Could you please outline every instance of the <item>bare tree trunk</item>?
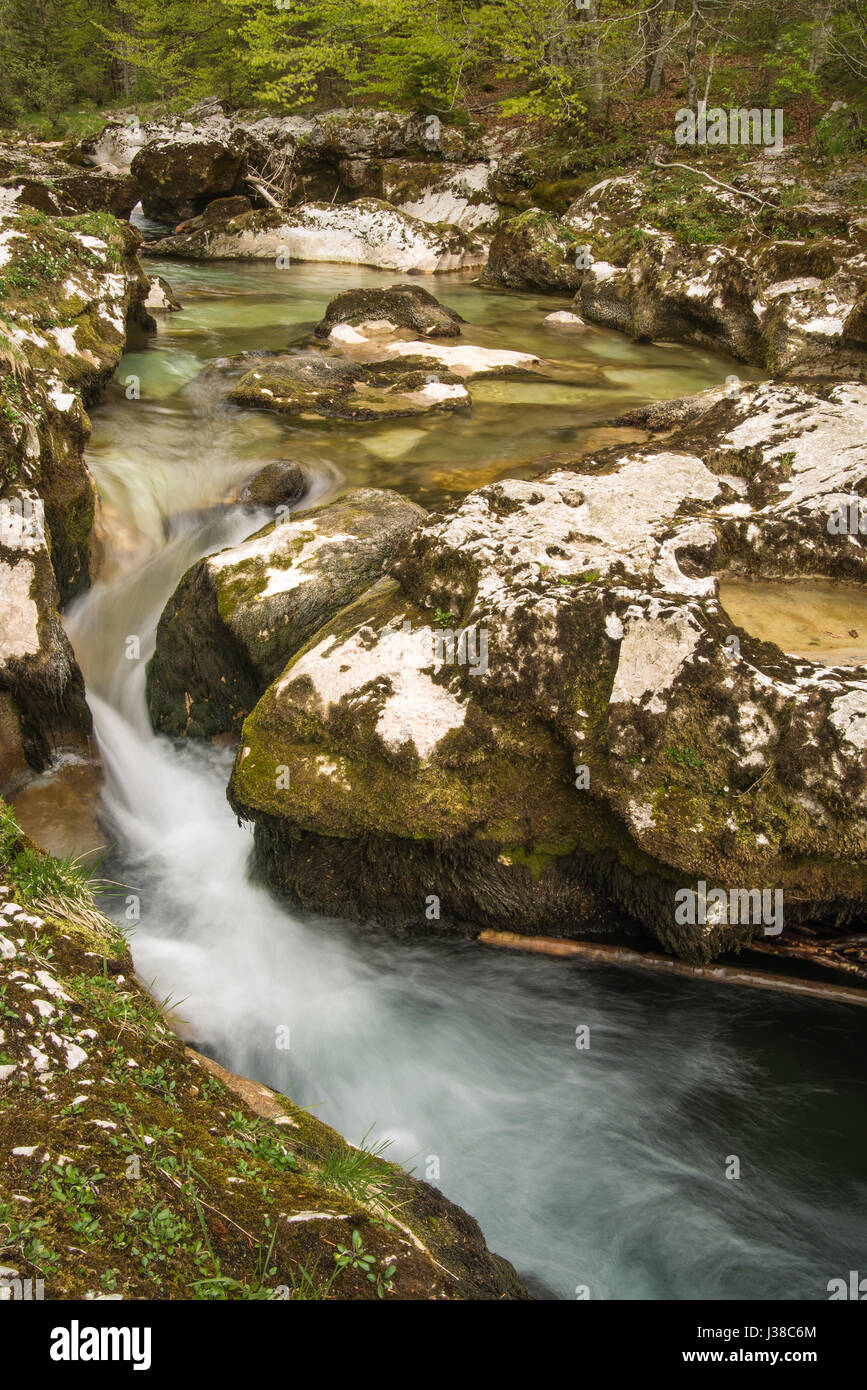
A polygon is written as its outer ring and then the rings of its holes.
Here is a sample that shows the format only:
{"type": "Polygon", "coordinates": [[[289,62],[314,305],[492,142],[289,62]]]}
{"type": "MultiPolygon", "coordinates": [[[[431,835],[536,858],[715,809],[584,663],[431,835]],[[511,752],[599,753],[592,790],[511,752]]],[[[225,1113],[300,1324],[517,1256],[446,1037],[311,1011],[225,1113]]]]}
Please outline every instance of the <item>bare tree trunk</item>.
{"type": "Polygon", "coordinates": [[[660,23],[660,32],[647,90],[650,95],[657,94],[662,86],[666,53],[674,18],[674,6],[675,0],[667,0],[667,5],[664,15],[660,23]]]}
{"type": "Polygon", "coordinates": [[[644,73],[643,88],[645,92],[649,91],[653,71],[654,59],[659,40],[660,30],[660,16],[663,0],[653,0],[652,4],[640,15],[639,26],[643,42],[644,54],[644,73]]]}
{"type": "Polygon", "coordinates": [[[587,26],[586,40],[588,60],[588,88],[591,98],[596,102],[601,101],[603,94],[603,81],[600,48],[600,37],[598,27],[598,7],[597,0],[591,0],[587,10],[582,10],[587,26]]]}
{"type": "Polygon", "coordinates": [[[688,87],[687,104],[690,109],[694,110],[696,106],[697,90],[697,75],[696,64],[698,40],[701,18],[697,0],[692,0],[692,8],[690,26],[687,47],[687,71],[688,87]]]}

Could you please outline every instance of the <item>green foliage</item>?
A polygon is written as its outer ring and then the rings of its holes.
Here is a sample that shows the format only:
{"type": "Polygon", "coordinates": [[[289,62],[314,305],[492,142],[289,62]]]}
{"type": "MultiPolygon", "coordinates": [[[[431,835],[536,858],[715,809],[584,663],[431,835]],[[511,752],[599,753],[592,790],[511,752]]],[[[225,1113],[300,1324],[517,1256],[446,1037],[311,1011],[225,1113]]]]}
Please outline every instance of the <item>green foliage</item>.
{"type": "MultiPolygon", "coordinates": [[[[234,104],[288,111],[314,106],[375,105],[437,113],[458,121],[462,101],[477,111],[479,91],[496,93],[486,107],[524,120],[552,123],[569,138],[571,169],[608,166],[634,147],[642,121],[644,138],[652,134],[660,112],[637,101],[643,90],[674,89],[690,70],[691,86],[713,104],[778,104],[818,112],[831,84],[862,111],[867,49],[859,0],[831,0],[819,11],[804,0],[773,8],[752,0],[729,6],[675,0],[670,17],[665,6],[627,0],[446,0],[203,0],[0,0],[0,120],[40,136],[79,137],[97,128],[105,107],[180,109],[212,95],[234,104]],[[614,146],[586,140],[591,117],[602,111],[614,146]],[[697,16],[697,44],[688,49],[692,15],[697,16]]],[[[858,116],[831,123],[816,135],[824,154],[858,151],[858,116]]]]}

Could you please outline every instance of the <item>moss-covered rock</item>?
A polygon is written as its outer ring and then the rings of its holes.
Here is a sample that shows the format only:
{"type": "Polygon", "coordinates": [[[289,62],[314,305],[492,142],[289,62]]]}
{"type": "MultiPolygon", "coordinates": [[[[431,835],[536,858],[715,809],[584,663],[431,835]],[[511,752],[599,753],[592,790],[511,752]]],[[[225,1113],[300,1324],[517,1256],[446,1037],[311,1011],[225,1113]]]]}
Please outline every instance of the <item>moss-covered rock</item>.
{"type": "Polygon", "coordinates": [[[321,417],[368,422],[391,418],[409,417],[433,412],[469,408],[470,399],[464,387],[448,375],[431,380],[422,362],[417,370],[400,359],[359,364],[334,357],[298,353],[265,360],[246,373],[231,390],[229,398],[238,406],[271,410],[303,418],[321,417]]]}
{"type": "Polygon", "coordinates": [[[130,173],[137,186],[145,215],[160,221],[177,223],[196,216],[214,199],[242,192],[245,173],[245,149],[241,142],[212,136],[205,129],[199,136],[178,134],[167,138],[150,140],[137,152],[131,162],[130,173]]]}
{"type": "Polygon", "coordinates": [[[0,145],[0,187],[8,199],[52,216],[67,216],[90,212],[106,212],[122,219],[127,218],[138,200],[138,193],[135,180],[126,174],[73,167],[48,150],[23,149],[19,146],[0,145]]]}
{"type": "Polygon", "coordinates": [[[401,540],[426,515],[421,508],[388,490],[360,489],[333,503],[279,519],[237,547],[206,557],[186,573],[160,619],[154,656],[148,668],[147,687],[150,712],[155,728],[170,734],[200,737],[239,731],[242,721],[291,656],[337,613],[376,581],[401,540]]]}
{"type": "Polygon", "coordinates": [[[346,324],[356,327],[372,321],[385,321],[396,327],[408,328],[425,337],[454,337],[460,335],[463,320],[457,312],[443,305],[429,292],[417,285],[396,285],[383,289],[359,289],[344,291],[329,303],[323,318],[314,330],[317,337],[327,338],[336,324],[346,324]]]}
{"type": "Polygon", "coordinates": [[[24,759],[40,770],[61,747],[86,748],[92,722],[83,696],[83,682],[62,629],[56,607],[82,591],[91,580],[95,487],[82,457],[90,429],[84,405],[97,398],[124,350],[128,322],[152,324],[143,306],[148,281],[136,257],[139,235],[103,212],[72,218],[50,216],[14,201],[0,221],[0,545],[5,600],[3,656],[0,671],[3,716],[0,722],[0,761],[6,781],[24,759]]]}
{"type": "Polygon", "coordinates": [[[719,600],[718,574],[864,576],[864,550],[827,525],[842,496],[867,491],[866,388],[853,383],[831,387],[758,386],[715,400],[663,443],[616,450],[528,481],[506,481],[485,488],[415,529],[388,568],[400,587],[380,587],[335,618],[292,658],[245,723],[230,789],[234,809],[255,820],[260,862],[272,884],[306,904],[430,932],[433,923],[580,935],[594,925],[639,921],[676,954],[698,961],[738,947],[772,925],[766,917],[681,915],[681,894],[708,887],[784,894],[785,920],[843,924],[863,914],[867,897],[867,700],[863,670],[818,665],[735,629],[719,600]]]}
{"type": "Polygon", "coordinates": [[[483,277],[485,283],[516,289],[531,289],[563,294],[577,290],[581,283],[583,271],[576,265],[578,238],[564,223],[537,208],[532,208],[500,223],[491,244],[488,262],[483,277]]]}
{"type": "Polygon", "coordinates": [[[825,199],[794,206],[780,206],[741,188],[723,188],[703,183],[694,175],[659,173],[606,178],[582,195],[567,212],[563,223],[585,243],[581,252],[585,269],[575,303],[586,318],[640,338],[708,343],[781,376],[865,379],[867,356],[858,306],[867,292],[867,254],[850,211],[825,199]]]}

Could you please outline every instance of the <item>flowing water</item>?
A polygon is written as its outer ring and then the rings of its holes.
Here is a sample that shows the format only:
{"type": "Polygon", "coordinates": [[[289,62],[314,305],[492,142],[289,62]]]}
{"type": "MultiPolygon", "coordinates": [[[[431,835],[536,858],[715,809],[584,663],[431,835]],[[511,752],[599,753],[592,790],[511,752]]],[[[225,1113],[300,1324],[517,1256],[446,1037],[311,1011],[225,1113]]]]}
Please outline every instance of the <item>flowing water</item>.
{"type": "Polygon", "coordinates": [[[225,800],[230,751],[172,744],[151,734],[144,707],[145,666],[159,613],[183,570],[203,553],[237,541],[253,528],[250,518],[220,504],[230,488],[270,458],[291,457],[305,464],[316,501],[358,484],[393,486],[432,506],[502,474],[530,473],[532,457],[584,450],[614,437],[600,422],[630,405],[719,383],[732,363],[692,349],[642,345],[596,329],[572,338],[541,327],[542,316],[561,305],[531,296],[486,293],[459,277],[437,278],[436,293],[470,320],[467,341],[538,352],[563,362],[552,383],[489,383],[469,416],[365,426],[297,423],[224,407],[217,383],[194,380],[207,359],[247,349],[273,349],[301,339],[337,290],[396,279],[354,267],[198,265],[159,265],[187,307],[124,359],[94,422],[89,461],[104,500],[102,579],[69,615],[69,630],[85,674],[105,771],[101,819],[115,842],[111,870],[140,901],[141,919],[132,942],[138,974],[161,996],[171,994],[192,1038],[230,1068],[280,1088],[358,1143],[373,1124],[375,1139],[392,1141],[390,1156],[427,1177],[480,1221],[487,1238],[541,1294],[569,1299],[584,1285],[593,1298],[824,1298],[828,1280],[864,1266],[865,1015],[861,1010],[808,1003],[438,940],[409,943],[288,910],[247,878],[251,833],[237,826],[225,800]],[[589,1025],[590,1048],[575,1046],[580,1026],[589,1025]],[[277,1048],[278,1029],[289,1026],[291,1047],[277,1048]],[[570,367],[582,367],[585,385],[569,384],[570,367]]]}

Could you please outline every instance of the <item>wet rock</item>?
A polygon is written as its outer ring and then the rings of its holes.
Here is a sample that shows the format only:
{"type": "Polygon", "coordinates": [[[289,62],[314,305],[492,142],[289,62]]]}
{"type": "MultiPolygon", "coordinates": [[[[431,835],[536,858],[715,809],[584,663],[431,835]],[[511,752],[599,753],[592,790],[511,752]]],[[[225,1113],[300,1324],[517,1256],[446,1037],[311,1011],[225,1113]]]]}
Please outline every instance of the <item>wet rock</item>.
{"type": "Polygon", "coordinates": [[[432,273],[483,265],[488,251],[483,241],[454,227],[425,223],[373,198],[342,205],[307,203],[282,212],[275,209],[256,211],[186,234],[169,237],[153,243],[149,249],[155,254],[187,256],[198,259],[229,257],[241,259],[292,260],[357,264],[411,273],[432,273]]]}
{"type": "Polygon", "coordinates": [[[255,822],[258,864],[276,889],[311,907],[420,931],[496,927],[575,936],[635,919],[688,961],[706,960],[772,929],[771,918],[679,912],[682,890],[698,898],[701,883],[731,891],[782,891],[786,921],[855,921],[867,901],[867,672],[791,657],[734,626],[719,602],[718,575],[865,574],[864,548],[827,526],[841,498],[867,490],[867,387],[852,383],[824,387],[767,383],[719,400],[663,443],[618,447],[530,480],[508,480],[484,488],[416,528],[388,567],[392,578],[331,620],[290,661],[245,722],[230,789],[234,809],[255,822]]]}
{"type": "Polygon", "coordinates": [[[578,290],[583,273],[575,264],[578,239],[565,224],[535,207],[506,221],[499,226],[491,243],[489,258],[483,277],[485,283],[516,289],[532,289],[561,293],[578,290]]]}
{"type": "Polygon", "coordinates": [[[148,292],[143,305],[147,310],[180,311],[183,307],[176,298],[170,284],[162,277],[158,275],[150,277],[148,292]]]}
{"type": "Polygon", "coordinates": [[[246,373],[230,392],[229,399],[239,406],[271,410],[304,418],[324,417],[357,421],[374,421],[470,407],[470,399],[464,387],[453,378],[430,380],[428,370],[399,360],[357,364],[334,357],[300,353],[267,360],[246,373]]]}
{"type": "Polygon", "coordinates": [[[148,703],[154,727],[167,734],[203,737],[238,731],[244,718],[287,661],[329,619],[378,580],[399,542],[425,515],[423,509],[388,490],[360,489],[331,504],[283,517],[240,545],[202,560],[184,576],[160,619],[154,656],[147,670],[148,703]]]}
{"type": "Polygon", "coordinates": [[[294,505],[303,495],[307,487],[307,479],[303,470],[298,464],[286,459],[279,459],[259,470],[243,483],[238,494],[238,502],[251,509],[272,509],[294,505]]]}
{"type": "Polygon", "coordinates": [[[372,321],[386,322],[395,327],[403,327],[428,337],[454,337],[460,335],[463,320],[457,312],[443,305],[431,294],[420,286],[410,285],[398,285],[383,289],[359,289],[344,291],[329,303],[325,315],[314,331],[317,337],[326,338],[337,323],[358,327],[372,321]]]}

